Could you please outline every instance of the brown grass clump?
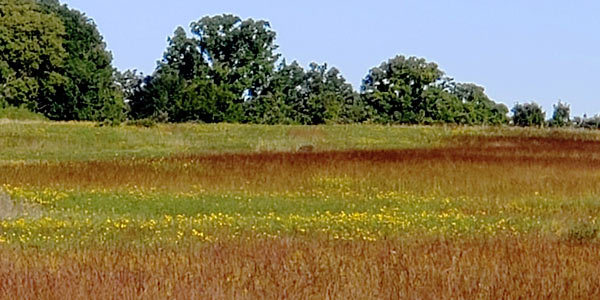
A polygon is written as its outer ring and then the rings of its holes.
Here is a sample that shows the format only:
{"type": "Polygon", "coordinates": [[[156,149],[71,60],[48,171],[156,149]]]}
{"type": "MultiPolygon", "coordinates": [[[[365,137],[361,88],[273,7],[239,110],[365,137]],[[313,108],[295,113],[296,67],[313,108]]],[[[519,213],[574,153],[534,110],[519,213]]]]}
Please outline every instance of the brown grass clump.
{"type": "Polygon", "coordinates": [[[30,250],[0,249],[0,297],[7,299],[86,299],[91,298],[152,299],[278,299],[283,298],[390,299],[593,299],[600,297],[600,283],[597,278],[600,262],[597,258],[600,253],[599,244],[572,244],[541,237],[528,236],[516,238],[497,238],[486,240],[393,240],[374,242],[346,242],[321,239],[304,240],[298,239],[240,240],[201,245],[186,249],[152,249],[138,250],[116,249],[75,250],[61,253],[49,253],[30,250]]]}

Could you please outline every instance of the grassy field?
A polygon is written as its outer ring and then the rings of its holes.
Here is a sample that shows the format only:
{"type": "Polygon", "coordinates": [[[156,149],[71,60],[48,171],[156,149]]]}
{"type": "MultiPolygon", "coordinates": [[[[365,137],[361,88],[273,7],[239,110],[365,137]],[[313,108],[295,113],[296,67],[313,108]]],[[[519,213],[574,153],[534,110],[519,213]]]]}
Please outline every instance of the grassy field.
{"type": "Polygon", "coordinates": [[[42,121],[0,121],[0,297],[13,298],[269,298],[557,298],[596,298],[600,296],[598,231],[600,227],[600,132],[575,130],[460,127],[412,127],[361,125],[340,126],[160,125],[153,128],[123,127],[97,127],[90,123],[57,123],[42,121]]]}

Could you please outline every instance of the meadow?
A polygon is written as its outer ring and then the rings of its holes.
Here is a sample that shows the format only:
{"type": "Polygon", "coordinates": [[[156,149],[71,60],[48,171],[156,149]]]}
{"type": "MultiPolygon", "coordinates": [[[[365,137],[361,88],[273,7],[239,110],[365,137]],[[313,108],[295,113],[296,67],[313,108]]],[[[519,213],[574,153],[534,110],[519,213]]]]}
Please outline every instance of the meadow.
{"type": "Polygon", "coordinates": [[[0,298],[165,298],[188,299],[219,298],[332,298],[337,299],[360,298],[486,298],[596,298],[600,296],[598,231],[600,227],[600,133],[585,130],[488,127],[342,125],[310,126],[208,125],[198,124],[162,125],[147,129],[133,126],[99,127],[92,123],[71,123],[0,120],[0,298]]]}

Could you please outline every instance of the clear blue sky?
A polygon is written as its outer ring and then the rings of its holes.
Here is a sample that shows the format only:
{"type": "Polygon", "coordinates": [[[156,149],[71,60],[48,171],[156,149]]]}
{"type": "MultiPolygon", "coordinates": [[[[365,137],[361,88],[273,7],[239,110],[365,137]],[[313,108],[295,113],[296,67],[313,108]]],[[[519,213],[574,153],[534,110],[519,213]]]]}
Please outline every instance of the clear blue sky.
{"type": "Polygon", "coordinates": [[[559,99],[571,104],[573,115],[600,113],[599,73],[600,69],[600,1],[518,0],[491,1],[479,0],[427,0],[314,1],[219,0],[215,1],[177,0],[171,1],[143,0],[62,0],[67,4],[82,11],[95,20],[114,57],[114,64],[120,69],[135,68],[147,74],[151,73],[166,47],[166,40],[179,24],[188,30],[190,22],[207,15],[230,13],[246,18],[269,20],[277,35],[279,50],[288,61],[297,60],[305,66],[314,61],[336,66],[357,89],[369,69],[398,54],[419,56],[435,62],[450,76],[461,82],[474,82],[485,87],[490,97],[511,107],[516,102],[536,101],[544,106],[549,117],[552,112],[552,105],[559,99]]]}

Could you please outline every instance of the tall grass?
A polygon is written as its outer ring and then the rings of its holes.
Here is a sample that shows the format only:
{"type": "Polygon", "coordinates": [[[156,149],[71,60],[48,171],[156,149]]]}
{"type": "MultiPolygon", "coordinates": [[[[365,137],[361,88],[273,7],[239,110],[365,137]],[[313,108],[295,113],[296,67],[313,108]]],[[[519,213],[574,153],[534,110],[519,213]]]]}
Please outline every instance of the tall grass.
{"type": "Polygon", "coordinates": [[[34,123],[28,122],[0,122],[0,161],[64,161],[107,160],[126,157],[161,157],[178,154],[239,153],[274,151],[294,152],[306,145],[317,151],[348,149],[380,149],[426,147],[434,145],[452,134],[452,129],[447,127],[432,128],[347,125],[313,127],[309,126],[274,126],[219,124],[205,125],[181,124],[164,124],[151,128],[142,128],[133,126],[107,127],[98,127],[95,123],[53,122],[34,123]]]}
{"type": "Polygon", "coordinates": [[[47,118],[41,114],[35,113],[30,111],[25,108],[13,107],[6,107],[4,108],[0,107],[0,124],[5,123],[9,123],[13,121],[47,121],[47,118]]]}
{"type": "Polygon", "coordinates": [[[247,241],[233,241],[199,245],[188,248],[150,248],[142,250],[118,249],[93,249],[54,253],[34,250],[0,249],[0,297],[7,299],[86,299],[90,298],[149,299],[278,299],[282,298],[397,299],[592,299],[600,297],[600,285],[597,279],[600,249],[597,244],[569,244],[542,237],[523,236],[475,240],[414,239],[373,242],[339,242],[323,239],[254,239],[247,241]]]}
{"type": "Polygon", "coordinates": [[[298,153],[291,152],[236,154],[184,154],[158,158],[142,159],[132,158],[75,162],[16,162],[0,164],[0,182],[13,185],[50,186],[57,188],[105,188],[113,190],[128,189],[133,186],[170,191],[189,191],[193,189],[201,189],[216,192],[239,191],[267,192],[280,191],[303,191],[317,188],[328,180],[345,180],[341,187],[359,193],[369,190],[408,192],[426,195],[433,194],[444,196],[468,196],[491,199],[511,199],[515,197],[541,195],[561,197],[581,197],[599,195],[600,187],[597,183],[600,176],[600,142],[568,139],[496,137],[476,137],[472,138],[461,138],[461,144],[425,149],[385,150],[357,150],[298,153]]]}
{"type": "Polygon", "coordinates": [[[224,125],[162,125],[151,129],[132,127],[99,128],[87,123],[0,123],[0,196],[15,213],[0,215],[0,297],[13,298],[375,298],[469,298],[598,298],[600,285],[596,278],[598,267],[600,219],[600,135],[589,131],[450,127],[327,126],[307,127],[224,125]]]}

